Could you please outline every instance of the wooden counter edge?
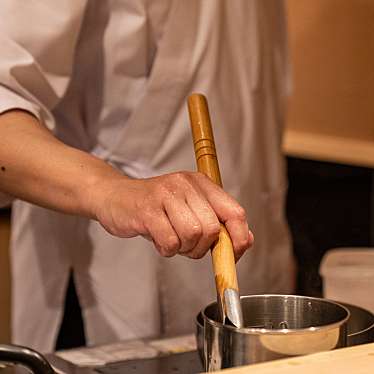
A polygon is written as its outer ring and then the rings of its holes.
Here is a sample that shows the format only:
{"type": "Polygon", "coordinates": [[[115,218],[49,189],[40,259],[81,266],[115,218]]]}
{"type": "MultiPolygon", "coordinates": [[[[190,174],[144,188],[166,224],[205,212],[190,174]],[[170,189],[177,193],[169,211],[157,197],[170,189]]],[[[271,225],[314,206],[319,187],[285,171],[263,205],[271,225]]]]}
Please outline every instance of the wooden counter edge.
{"type": "Polygon", "coordinates": [[[374,343],[362,345],[325,352],[322,352],[309,355],[286,359],[277,360],[269,362],[218,371],[226,374],[268,374],[272,373],[279,374],[332,374],[365,374],[374,373],[374,343]]]}
{"type": "Polygon", "coordinates": [[[356,139],[324,134],[317,134],[309,132],[287,129],[284,136],[282,148],[285,155],[295,157],[313,160],[331,162],[343,164],[373,168],[374,166],[374,141],[361,139],[356,139]]]}

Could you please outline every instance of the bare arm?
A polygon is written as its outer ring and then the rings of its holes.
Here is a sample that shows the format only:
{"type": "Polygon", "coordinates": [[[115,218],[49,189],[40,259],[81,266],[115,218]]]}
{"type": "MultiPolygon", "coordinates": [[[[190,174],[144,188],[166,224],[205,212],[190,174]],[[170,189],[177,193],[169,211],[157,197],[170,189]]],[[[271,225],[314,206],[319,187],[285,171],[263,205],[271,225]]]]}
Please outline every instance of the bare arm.
{"type": "Polygon", "coordinates": [[[140,235],[152,240],[162,256],[172,256],[179,253],[195,259],[204,255],[219,233],[219,221],[225,222],[232,238],[237,259],[249,247],[254,239],[249,231],[243,208],[230,196],[199,173],[183,172],[165,175],[153,178],[137,180],[126,177],[103,161],[89,154],[68,146],[58,140],[34,117],[26,112],[15,110],[0,115],[0,190],[21,199],[52,209],[72,214],[76,214],[98,220],[107,231],[116,236],[129,237],[140,235]]]}
{"type": "Polygon", "coordinates": [[[90,189],[100,178],[120,176],[117,172],[102,161],[74,148],[69,147],[55,138],[50,131],[40,124],[36,118],[24,111],[10,111],[0,116],[0,189],[17,197],[45,207],[69,213],[77,214],[94,218],[87,193],[90,189]]]}

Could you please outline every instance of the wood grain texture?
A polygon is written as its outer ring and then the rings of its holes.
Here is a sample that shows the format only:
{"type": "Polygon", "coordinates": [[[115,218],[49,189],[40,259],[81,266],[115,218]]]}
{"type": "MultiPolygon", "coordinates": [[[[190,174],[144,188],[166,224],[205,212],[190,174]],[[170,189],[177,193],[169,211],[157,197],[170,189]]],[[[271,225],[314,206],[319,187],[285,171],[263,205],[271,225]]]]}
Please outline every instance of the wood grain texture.
{"type": "Polygon", "coordinates": [[[221,229],[217,243],[213,246],[212,253],[211,252],[214,269],[216,286],[217,290],[220,294],[221,298],[223,297],[223,293],[225,289],[234,289],[239,291],[237,277],[236,273],[234,253],[233,251],[231,239],[224,225],[221,224],[221,229]]]}
{"type": "Polygon", "coordinates": [[[188,100],[188,104],[195,154],[196,161],[198,170],[206,175],[217,184],[222,187],[222,184],[216,151],[213,132],[209,112],[208,106],[205,96],[198,94],[192,94],[188,100]]]}
{"type": "Polygon", "coordinates": [[[356,166],[374,168],[374,142],[351,138],[321,134],[315,134],[308,132],[289,129],[285,132],[283,143],[283,150],[286,155],[294,157],[319,161],[326,161],[356,166]]]}
{"type": "Polygon", "coordinates": [[[244,366],[232,369],[223,370],[222,373],[229,374],[317,374],[329,374],[333,373],[340,374],[370,374],[374,372],[374,343],[324,352],[288,359],[277,360],[260,364],[244,366]]]}
{"type": "MultiPolygon", "coordinates": [[[[222,186],[214,139],[207,102],[205,96],[198,94],[192,94],[188,100],[188,104],[196,161],[198,170],[206,175],[217,184],[222,186]]],[[[224,225],[221,225],[220,235],[218,240],[212,249],[212,259],[217,291],[223,301],[223,293],[225,289],[230,288],[238,290],[238,286],[233,247],[231,239],[224,225]]]]}
{"type": "Polygon", "coordinates": [[[329,161],[346,164],[374,167],[374,128],[373,124],[374,110],[373,100],[374,90],[374,71],[373,67],[374,55],[374,30],[373,26],[374,4],[372,0],[353,1],[349,0],[287,0],[289,42],[292,72],[292,90],[288,106],[286,134],[284,148],[287,155],[323,161],[329,161]]]}

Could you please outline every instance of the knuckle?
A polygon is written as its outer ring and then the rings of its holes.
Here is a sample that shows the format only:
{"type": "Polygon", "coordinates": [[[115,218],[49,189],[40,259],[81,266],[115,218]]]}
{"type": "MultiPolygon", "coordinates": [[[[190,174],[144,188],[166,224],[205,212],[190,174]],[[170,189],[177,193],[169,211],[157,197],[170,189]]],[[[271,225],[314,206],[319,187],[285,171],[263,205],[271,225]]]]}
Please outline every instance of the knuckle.
{"type": "Polygon", "coordinates": [[[210,238],[214,238],[218,236],[220,232],[220,226],[219,222],[215,222],[217,223],[212,223],[207,225],[205,229],[206,235],[210,238]]]}
{"type": "Polygon", "coordinates": [[[176,254],[178,252],[180,245],[179,239],[175,236],[170,236],[167,240],[164,246],[164,248],[167,253],[171,254],[171,256],[176,254]]]}
{"type": "Polygon", "coordinates": [[[170,174],[166,176],[164,182],[159,184],[157,193],[163,198],[170,199],[174,198],[176,195],[180,194],[183,190],[190,189],[193,185],[191,179],[186,172],[175,172],[177,173],[170,174]]]}
{"type": "Polygon", "coordinates": [[[175,182],[177,184],[183,184],[189,181],[188,174],[185,172],[176,172],[171,175],[173,182],[175,182]]]}
{"type": "Polygon", "coordinates": [[[202,180],[209,180],[209,179],[204,173],[197,171],[198,172],[194,172],[194,176],[199,179],[202,180]]]}
{"type": "Polygon", "coordinates": [[[200,259],[205,256],[203,255],[205,254],[204,252],[196,251],[192,251],[188,253],[187,256],[192,259],[196,260],[200,259]]]}
{"type": "Polygon", "coordinates": [[[248,241],[249,239],[249,246],[252,246],[253,245],[255,240],[254,239],[253,233],[251,232],[250,231],[249,237],[248,241]]]}
{"type": "Polygon", "coordinates": [[[223,192],[222,188],[220,186],[213,182],[213,180],[206,175],[201,172],[194,172],[193,176],[199,185],[200,186],[202,186],[209,187],[211,192],[212,191],[217,192],[218,190],[221,194],[223,192]]]}
{"type": "Polygon", "coordinates": [[[249,249],[250,243],[249,237],[245,239],[241,239],[237,244],[238,249],[242,251],[247,249],[248,247],[249,249]]]}
{"type": "Polygon", "coordinates": [[[185,238],[189,241],[195,241],[199,239],[202,235],[202,228],[200,224],[195,224],[186,228],[185,238]]]}
{"type": "Polygon", "coordinates": [[[162,257],[168,257],[166,258],[172,257],[176,254],[172,252],[170,252],[165,248],[161,248],[160,247],[159,252],[162,257]]]}
{"type": "Polygon", "coordinates": [[[173,186],[181,187],[185,190],[195,190],[196,188],[196,183],[194,180],[193,175],[191,172],[187,172],[183,171],[184,172],[178,172],[173,174],[173,186]]]}
{"type": "Polygon", "coordinates": [[[158,251],[162,257],[171,257],[177,254],[180,245],[178,237],[174,235],[170,235],[166,240],[159,241],[157,242],[153,240],[158,251]]]}
{"type": "Polygon", "coordinates": [[[238,206],[235,213],[237,219],[241,221],[246,221],[246,212],[244,208],[240,206],[238,206]]]}

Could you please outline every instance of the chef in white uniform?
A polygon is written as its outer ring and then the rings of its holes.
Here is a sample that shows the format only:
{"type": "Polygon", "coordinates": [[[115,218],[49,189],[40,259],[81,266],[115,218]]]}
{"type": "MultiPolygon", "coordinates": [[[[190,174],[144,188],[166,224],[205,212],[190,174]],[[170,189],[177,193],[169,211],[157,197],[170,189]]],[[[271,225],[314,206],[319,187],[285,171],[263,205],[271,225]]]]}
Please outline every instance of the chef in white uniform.
{"type": "Polygon", "coordinates": [[[11,252],[12,272],[12,331],[14,343],[30,346],[45,352],[53,350],[63,313],[64,300],[69,274],[72,268],[82,310],[88,344],[98,344],[124,339],[187,333],[193,331],[193,318],[202,307],[216,298],[209,255],[195,262],[185,256],[163,257],[184,251],[189,257],[200,257],[216,233],[210,233],[193,253],[170,227],[169,243],[157,230],[168,225],[163,214],[155,216],[151,209],[150,228],[140,227],[134,219],[136,207],[145,212],[154,204],[154,192],[161,183],[169,183],[171,193],[179,193],[188,182],[206,196],[211,206],[207,213],[216,228],[212,211],[229,224],[238,255],[251,244],[251,235],[242,231],[247,227],[241,211],[228,197],[195,174],[177,174],[159,179],[147,178],[195,168],[185,97],[194,91],[205,93],[209,102],[224,187],[246,209],[249,224],[256,238],[255,249],[244,256],[237,265],[241,294],[292,292],[293,275],[289,236],[284,215],[285,178],[284,163],[280,150],[287,76],[285,26],[283,2],[279,0],[159,0],[91,0],[37,1],[1,0],[0,5],[0,147],[0,185],[2,203],[12,200],[11,194],[32,203],[18,200],[13,203],[11,252]],[[110,193],[97,194],[97,179],[90,180],[90,170],[99,170],[100,180],[118,180],[118,184],[124,183],[118,172],[132,178],[135,209],[120,219],[121,202],[116,201],[118,191],[111,185],[110,193]],[[150,187],[141,203],[134,178],[150,187]],[[71,192],[82,176],[88,175],[89,183],[82,185],[77,194],[71,192]],[[51,142],[50,133],[44,128],[49,128],[60,141],[51,142]],[[98,202],[107,209],[91,212],[98,202]],[[137,234],[154,240],[158,251],[153,244],[137,234]],[[102,160],[106,166],[101,176],[102,160]],[[25,139],[19,145],[14,139],[25,139]]]}

